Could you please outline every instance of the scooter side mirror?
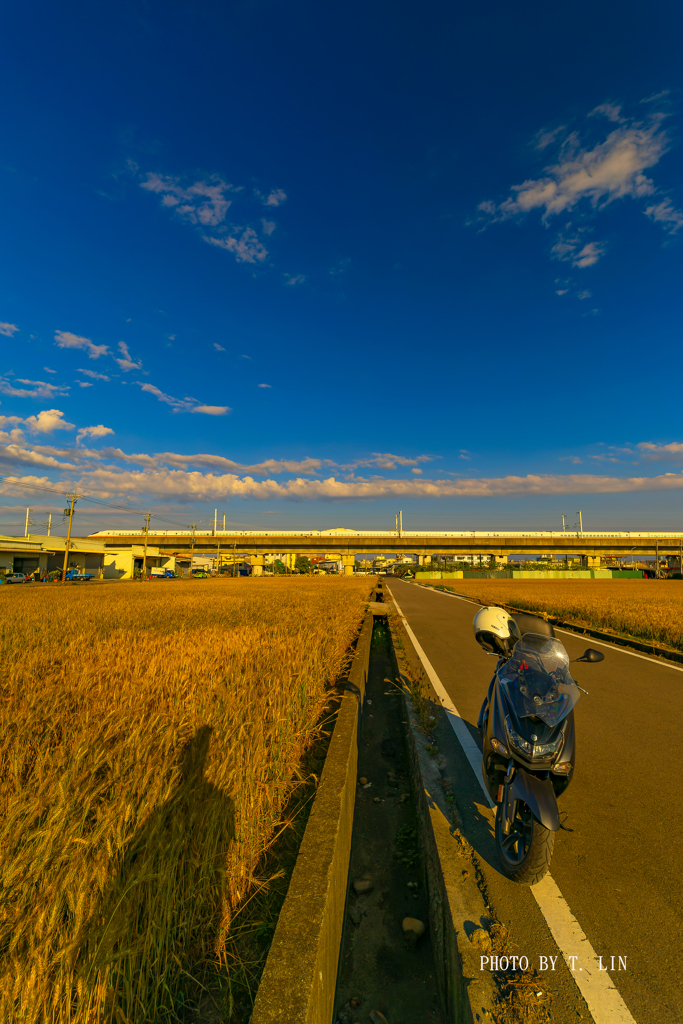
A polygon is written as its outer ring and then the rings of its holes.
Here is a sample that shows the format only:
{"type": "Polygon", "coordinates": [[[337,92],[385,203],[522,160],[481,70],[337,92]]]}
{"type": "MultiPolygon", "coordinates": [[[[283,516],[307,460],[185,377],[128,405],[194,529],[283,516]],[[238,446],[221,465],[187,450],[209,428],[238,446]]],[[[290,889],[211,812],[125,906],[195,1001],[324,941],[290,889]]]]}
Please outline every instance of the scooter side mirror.
{"type": "Polygon", "coordinates": [[[602,652],[588,648],[581,657],[572,660],[577,662],[596,663],[604,660],[604,655],[602,652]]]}

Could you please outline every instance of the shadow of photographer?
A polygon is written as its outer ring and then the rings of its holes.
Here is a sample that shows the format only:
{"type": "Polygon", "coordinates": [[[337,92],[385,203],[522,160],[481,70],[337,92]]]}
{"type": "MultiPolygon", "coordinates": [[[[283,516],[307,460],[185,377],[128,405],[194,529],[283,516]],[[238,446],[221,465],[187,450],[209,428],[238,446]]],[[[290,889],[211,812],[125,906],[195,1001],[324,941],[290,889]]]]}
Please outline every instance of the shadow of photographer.
{"type": "Polygon", "coordinates": [[[107,1019],[143,1020],[163,1007],[176,1009],[176,997],[180,989],[197,995],[204,987],[194,976],[197,965],[219,950],[224,912],[228,850],[235,834],[234,800],[204,777],[213,728],[202,725],[181,750],[180,781],[173,795],[155,810],[127,844],[112,883],[77,939],[81,997],[88,999],[106,983],[107,1019]]]}

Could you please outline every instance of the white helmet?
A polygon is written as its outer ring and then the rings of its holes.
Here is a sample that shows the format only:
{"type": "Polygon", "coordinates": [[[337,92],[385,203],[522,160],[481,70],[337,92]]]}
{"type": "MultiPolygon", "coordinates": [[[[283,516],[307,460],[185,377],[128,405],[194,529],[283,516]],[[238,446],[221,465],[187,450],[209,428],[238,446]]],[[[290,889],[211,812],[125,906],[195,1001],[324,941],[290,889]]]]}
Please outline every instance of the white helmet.
{"type": "Polygon", "coordinates": [[[475,638],[485,651],[504,657],[509,656],[515,643],[520,637],[520,633],[516,623],[510,614],[503,609],[495,606],[483,607],[474,617],[473,624],[475,638]]]}

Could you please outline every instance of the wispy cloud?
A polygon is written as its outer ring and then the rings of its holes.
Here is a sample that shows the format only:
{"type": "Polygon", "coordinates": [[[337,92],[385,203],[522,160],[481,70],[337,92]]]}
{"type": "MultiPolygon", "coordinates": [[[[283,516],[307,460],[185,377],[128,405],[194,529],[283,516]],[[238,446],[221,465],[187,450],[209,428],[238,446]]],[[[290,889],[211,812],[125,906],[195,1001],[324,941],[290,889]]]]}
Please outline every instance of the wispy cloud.
{"type": "MultiPolygon", "coordinates": [[[[543,175],[512,186],[508,197],[500,201],[487,200],[479,205],[476,221],[483,227],[493,223],[521,217],[538,210],[546,227],[555,218],[581,208],[582,215],[599,210],[618,199],[642,200],[661,194],[653,181],[644,173],[657,164],[670,147],[670,139],[663,125],[663,112],[653,112],[640,119],[623,116],[619,106],[608,101],[596,107],[588,116],[593,119],[605,117],[613,126],[602,140],[592,145],[582,143],[580,133],[565,126],[538,133],[533,143],[535,150],[557,147],[557,160],[545,167],[543,175]]],[[[605,251],[604,243],[584,241],[575,231],[573,235],[565,230],[551,250],[554,258],[569,261],[580,269],[593,265],[605,251]]],[[[675,209],[669,200],[664,197],[643,211],[652,219],[659,222],[672,234],[683,225],[683,213],[675,209]]]]}
{"type": "Polygon", "coordinates": [[[66,385],[54,385],[47,382],[35,381],[17,378],[17,383],[29,385],[27,388],[17,388],[12,381],[10,381],[5,378],[0,378],[0,392],[14,397],[46,398],[50,399],[57,395],[63,395],[68,393],[70,386],[66,385]]]}
{"type": "Polygon", "coordinates": [[[225,351],[225,348],[219,344],[214,342],[213,346],[216,351],[223,352],[225,351]]]}
{"type": "Polygon", "coordinates": [[[78,368],[78,372],[84,374],[90,378],[98,380],[109,381],[110,377],[104,374],[88,369],[78,368]]]}
{"type": "Polygon", "coordinates": [[[574,267],[583,268],[590,266],[597,262],[604,253],[606,248],[604,243],[589,242],[584,244],[579,231],[572,237],[561,233],[558,237],[558,241],[551,247],[551,255],[553,259],[565,262],[570,262],[574,267]]]}
{"type": "Polygon", "coordinates": [[[262,200],[265,206],[270,207],[276,207],[282,204],[287,198],[286,193],[281,189],[274,189],[262,200]]]}
{"type": "Polygon", "coordinates": [[[218,406],[199,404],[190,409],[190,413],[214,416],[221,416],[226,415],[231,411],[230,407],[224,406],[218,406]]]}
{"type": "Polygon", "coordinates": [[[203,236],[205,241],[213,245],[224,249],[233,253],[238,262],[246,262],[250,263],[263,262],[269,253],[252,228],[247,227],[242,230],[241,235],[232,235],[228,237],[203,236]]]}
{"type": "Polygon", "coordinates": [[[649,460],[662,460],[679,461],[683,459],[683,443],[677,442],[673,442],[666,444],[659,444],[647,442],[641,442],[635,446],[642,458],[649,460]]]}
{"type": "Polygon", "coordinates": [[[305,275],[301,274],[293,275],[286,273],[283,275],[287,278],[286,285],[289,286],[294,286],[305,283],[307,279],[305,275]]]}
{"type": "MultiPolygon", "coordinates": [[[[276,227],[274,222],[257,216],[256,227],[248,224],[239,226],[228,224],[227,216],[233,201],[245,190],[240,186],[234,186],[218,175],[212,175],[189,184],[185,183],[178,177],[147,172],[144,181],[140,182],[140,187],[160,196],[162,206],[173,211],[174,215],[200,229],[204,240],[210,244],[232,253],[239,263],[261,263],[268,257],[268,251],[258,235],[257,226],[265,237],[270,236],[276,227]]],[[[266,196],[256,190],[253,197],[266,207],[275,208],[288,198],[282,189],[274,189],[266,196]]]]}
{"type": "Polygon", "coordinates": [[[216,416],[226,415],[231,411],[230,407],[206,405],[193,398],[188,397],[179,399],[162,392],[159,388],[149,383],[136,381],[135,383],[145,392],[152,394],[160,401],[170,406],[176,412],[195,413],[216,416]]]}
{"type": "Polygon", "coordinates": [[[118,343],[118,348],[121,355],[120,359],[115,357],[115,361],[124,372],[128,372],[132,370],[140,370],[142,367],[142,361],[138,360],[137,362],[132,359],[128,346],[123,340],[118,343]]]}
{"type": "Polygon", "coordinates": [[[12,338],[11,337],[21,329],[15,324],[4,322],[0,322],[0,335],[12,338]]]}
{"type": "Polygon", "coordinates": [[[683,225],[683,212],[673,207],[671,201],[667,198],[654,205],[647,207],[645,213],[649,218],[664,225],[667,229],[669,234],[675,234],[683,225]]]}
{"type": "Polygon", "coordinates": [[[55,332],[55,343],[57,347],[68,349],[77,349],[87,351],[88,355],[90,359],[97,359],[102,356],[109,354],[109,347],[105,345],[97,345],[93,343],[91,339],[76,335],[70,332],[58,331],[55,332]]]}
{"type": "Polygon", "coordinates": [[[264,383],[263,383],[256,385],[260,388],[265,389],[270,389],[272,386],[268,384],[264,383]]]}
{"type": "MultiPolygon", "coordinates": [[[[46,366],[42,368],[47,372],[52,374],[56,374],[58,372],[57,371],[46,366]]],[[[82,372],[84,371],[80,371],[78,372],[82,372]]]]}
{"type": "Polygon", "coordinates": [[[143,189],[160,195],[162,206],[173,209],[178,216],[192,223],[207,226],[215,226],[223,222],[232,201],[227,195],[236,190],[216,174],[206,180],[197,181],[184,188],[177,177],[165,176],[148,172],[145,181],[140,184],[143,189]]]}

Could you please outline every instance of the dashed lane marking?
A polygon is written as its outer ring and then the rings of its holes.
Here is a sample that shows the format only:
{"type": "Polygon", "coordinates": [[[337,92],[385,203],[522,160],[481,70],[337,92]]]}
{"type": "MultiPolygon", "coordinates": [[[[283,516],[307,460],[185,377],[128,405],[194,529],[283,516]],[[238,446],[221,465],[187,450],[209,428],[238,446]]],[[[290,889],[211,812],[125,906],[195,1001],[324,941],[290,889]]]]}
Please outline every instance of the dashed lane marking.
{"type": "MultiPolygon", "coordinates": [[[[588,1007],[595,1024],[637,1024],[611,980],[608,972],[600,969],[600,962],[590,942],[569,907],[549,872],[541,881],[529,888],[532,893],[559,949],[588,1007]]],[[[481,752],[416,637],[392,593],[395,606],[420,660],[447,714],[448,720],[470,764],[489,807],[494,806],[485,787],[482,775],[481,752]]]]}

